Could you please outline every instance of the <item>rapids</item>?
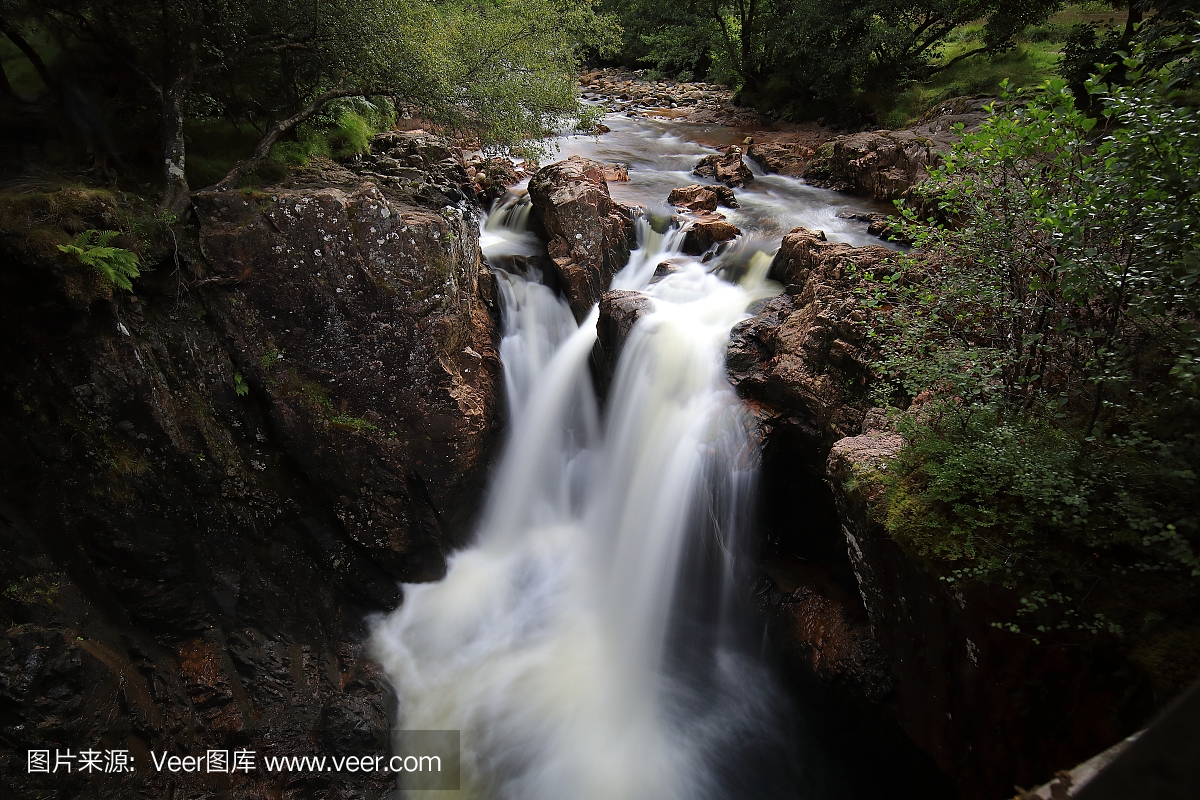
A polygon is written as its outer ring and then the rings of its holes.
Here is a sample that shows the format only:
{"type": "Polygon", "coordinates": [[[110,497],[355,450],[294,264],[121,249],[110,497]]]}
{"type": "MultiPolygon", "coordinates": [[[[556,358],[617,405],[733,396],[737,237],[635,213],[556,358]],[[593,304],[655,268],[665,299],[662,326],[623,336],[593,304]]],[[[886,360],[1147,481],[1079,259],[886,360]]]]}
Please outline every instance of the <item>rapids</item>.
{"type": "MultiPolygon", "coordinates": [[[[528,202],[518,194],[498,203],[481,227],[481,247],[498,280],[503,311],[502,355],[510,415],[509,434],[471,545],[452,556],[443,581],[405,585],[402,606],[373,623],[371,647],[399,694],[399,729],[458,729],[462,738],[463,787],[454,797],[514,800],[649,800],[802,797],[804,754],[796,751],[783,719],[787,705],[758,655],[759,638],[748,605],[758,455],[743,408],[725,379],[724,352],[729,331],[755,302],[780,291],[766,276],[781,234],[798,224],[825,230],[830,239],[866,244],[864,225],[836,216],[855,202],[780,176],[760,176],[737,196],[743,208],[725,212],[747,235],[707,263],[681,254],[682,230],[656,233],[644,218],[638,222],[638,246],[611,287],[645,292],[654,306],[627,338],[602,410],[594,391],[589,364],[596,338],[597,309],[578,326],[564,300],[544,284],[532,258],[541,246],[527,228],[528,202]],[[655,266],[667,257],[681,269],[654,281],[655,266]]],[[[689,169],[706,150],[688,140],[685,126],[613,117],[610,135],[560,140],[560,152],[629,164],[630,183],[609,185],[615,199],[660,207],[671,188],[696,182],[689,169]]]]}

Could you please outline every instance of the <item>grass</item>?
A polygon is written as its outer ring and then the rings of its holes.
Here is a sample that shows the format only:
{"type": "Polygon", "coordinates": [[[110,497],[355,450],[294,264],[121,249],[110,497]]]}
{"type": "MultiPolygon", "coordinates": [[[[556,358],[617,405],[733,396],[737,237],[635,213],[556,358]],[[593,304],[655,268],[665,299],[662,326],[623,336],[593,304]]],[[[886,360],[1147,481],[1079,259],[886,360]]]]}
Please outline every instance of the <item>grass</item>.
{"type": "MultiPolygon", "coordinates": [[[[915,124],[926,111],[947,99],[965,96],[995,96],[999,94],[1001,81],[1007,79],[1011,88],[1031,87],[1057,75],[1062,46],[1073,25],[1081,23],[1124,25],[1125,12],[1116,12],[1101,3],[1083,3],[1067,7],[1043,24],[1029,27],[1017,38],[1014,49],[991,57],[981,55],[967,58],[935,74],[927,81],[911,84],[891,104],[876,109],[876,117],[884,128],[896,129],[915,124]]],[[[963,53],[982,46],[983,23],[977,22],[956,28],[949,36],[940,61],[943,65],[963,53]]]]}
{"type": "MultiPolygon", "coordinates": [[[[26,56],[5,36],[0,36],[0,62],[15,92],[25,97],[35,97],[45,94],[48,89],[26,56]]],[[[40,56],[53,73],[56,59],[60,51],[52,37],[40,29],[32,26],[22,26],[22,32],[26,40],[40,56]]]]}

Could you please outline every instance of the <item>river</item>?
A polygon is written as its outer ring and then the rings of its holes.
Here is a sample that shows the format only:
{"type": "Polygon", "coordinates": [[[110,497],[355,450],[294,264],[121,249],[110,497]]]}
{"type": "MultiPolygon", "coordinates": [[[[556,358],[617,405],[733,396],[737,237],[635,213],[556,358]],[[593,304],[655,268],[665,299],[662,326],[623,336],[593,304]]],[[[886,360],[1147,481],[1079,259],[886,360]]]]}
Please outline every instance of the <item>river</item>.
{"type": "MultiPolygon", "coordinates": [[[[766,278],[771,256],[785,232],[798,225],[822,229],[831,240],[870,244],[864,224],[837,215],[878,209],[787,177],[759,175],[736,195],[741,208],[721,211],[745,232],[740,241],[707,262],[681,254],[679,228],[656,234],[645,220],[638,223],[638,246],[611,287],[642,291],[653,303],[626,339],[603,407],[597,399],[588,364],[596,338],[596,308],[581,324],[521,256],[536,253],[540,244],[527,229],[528,205],[518,194],[495,208],[483,223],[480,245],[499,281],[503,318],[502,356],[511,418],[508,437],[471,545],[451,557],[446,578],[436,583],[404,585],[404,604],[373,624],[372,648],[399,693],[401,728],[461,730],[464,788],[429,796],[515,800],[686,800],[812,797],[817,767],[794,737],[788,702],[760,655],[762,637],[747,598],[755,548],[754,505],[759,457],[741,404],[725,378],[724,352],[729,332],[753,304],[782,290],[766,278]],[[656,280],[655,267],[668,257],[680,269],[656,280]],[[722,270],[735,257],[740,269],[722,270]]],[[[698,182],[689,171],[710,150],[695,142],[713,133],[678,123],[609,117],[610,134],[559,140],[559,158],[574,154],[629,165],[630,182],[609,184],[615,200],[660,208],[671,188],[698,182]]]]}

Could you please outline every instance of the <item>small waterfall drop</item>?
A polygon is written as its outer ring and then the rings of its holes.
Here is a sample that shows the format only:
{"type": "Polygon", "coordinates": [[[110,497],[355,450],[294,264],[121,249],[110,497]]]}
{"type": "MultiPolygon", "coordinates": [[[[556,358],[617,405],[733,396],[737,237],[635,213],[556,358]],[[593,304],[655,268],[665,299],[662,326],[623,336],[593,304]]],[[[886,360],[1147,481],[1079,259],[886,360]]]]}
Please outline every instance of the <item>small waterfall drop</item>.
{"type": "Polygon", "coordinates": [[[403,606],[375,624],[372,646],[398,690],[405,729],[461,729],[465,797],[522,800],[659,800],[727,796],[712,762],[728,737],[740,730],[760,730],[769,688],[737,655],[734,593],[757,461],[739,405],[724,377],[724,346],[730,329],[753,302],[778,290],[765,279],[770,258],[758,253],[737,285],[718,278],[710,267],[680,253],[681,230],[656,233],[645,220],[638,222],[639,246],[612,286],[645,291],[654,309],[635,326],[623,348],[603,421],[598,412],[589,370],[598,310],[577,327],[568,307],[519,256],[531,255],[537,244],[526,229],[528,202],[512,199],[493,210],[482,226],[481,244],[499,280],[504,322],[502,345],[512,429],[472,546],[452,556],[446,577],[438,583],[406,585],[403,606]],[[652,285],[656,265],[668,256],[679,269],[652,285]]]}

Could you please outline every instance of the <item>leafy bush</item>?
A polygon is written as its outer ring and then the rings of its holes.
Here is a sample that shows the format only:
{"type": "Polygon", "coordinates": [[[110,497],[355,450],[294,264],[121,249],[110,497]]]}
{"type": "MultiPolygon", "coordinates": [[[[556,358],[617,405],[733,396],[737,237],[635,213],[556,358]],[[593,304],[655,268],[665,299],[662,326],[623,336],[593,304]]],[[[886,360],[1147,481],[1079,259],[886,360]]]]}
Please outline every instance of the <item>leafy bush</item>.
{"type": "Polygon", "coordinates": [[[1200,36],[1174,41],[1177,59],[1151,68],[1140,50],[1123,65],[1129,86],[1089,85],[1100,118],[1083,114],[1063,80],[1049,82],[1034,93],[1016,93],[974,133],[966,134],[921,192],[948,225],[920,225],[910,207],[907,234],[926,255],[899,257],[894,273],[868,282],[864,300],[877,310],[874,334],[881,345],[879,399],[901,407],[918,398],[918,409],[901,423],[912,443],[885,474],[886,525],[897,539],[926,555],[961,564],[975,577],[1014,580],[1032,572],[1070,582],[1094,572],[1103,552],[1114,569],[1165,569],[1200,577],[1200,511],[1195,500],[1200,451],[1200,113],[1180,100],[1195,82],[1200,36]]]}
{"type": "Polygon", "coordinates": [[[69,245],[58,245],[58,250],[75,257],[77,261],[94,269],[104,279],[113,285],[132,292],[131,279],[139,277],[139,260],[136,254],[126,249],[110,246],[110,242],[119,235],[119,231],[89,229],[81,234],[69,245]]]}

